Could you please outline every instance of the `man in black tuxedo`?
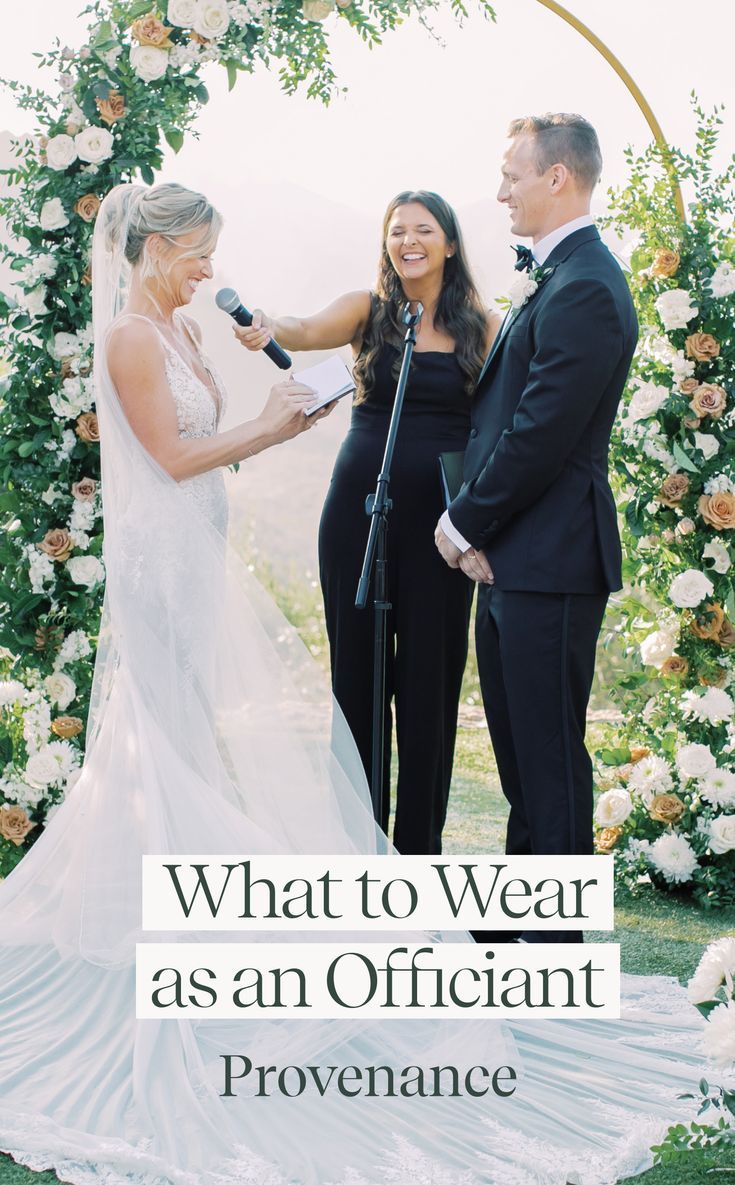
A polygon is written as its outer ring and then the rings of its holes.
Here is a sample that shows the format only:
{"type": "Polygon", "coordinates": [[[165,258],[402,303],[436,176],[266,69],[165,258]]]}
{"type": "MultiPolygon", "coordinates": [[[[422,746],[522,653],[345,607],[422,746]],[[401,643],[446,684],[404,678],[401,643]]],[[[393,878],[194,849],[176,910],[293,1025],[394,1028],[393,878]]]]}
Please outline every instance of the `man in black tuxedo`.
{"type": "MultiPolygon", "coordinates": [[[[621,588],[621,550],[607,468],[611,429],[637,341],[637,322],[626,280],[593,224],[589,203],[602,166],[599,142],[592,126],[578,115],[559,114],[518,120],[511,125],[498,199],[509,208],[513,233],[533,239],[532,256],[527,247],[518,248],[519,292],[483,368],[473,405],[471,435],[465,458],[464,486],[436,527],[436,544],[445,560],[479,583],[476,642],[483,699],[503,790],[510,805],[506,850],[510,854],[590,853],[592,849],[592,765],[585,746],[586,713],[594,671],[596,643],[610,591],[621,588]]],[[[524,941],[582,941],[579,932],[523,932],[524,941]]],[[[491,942],[491,932],[478,932],[475,938],[491,942]]]]}

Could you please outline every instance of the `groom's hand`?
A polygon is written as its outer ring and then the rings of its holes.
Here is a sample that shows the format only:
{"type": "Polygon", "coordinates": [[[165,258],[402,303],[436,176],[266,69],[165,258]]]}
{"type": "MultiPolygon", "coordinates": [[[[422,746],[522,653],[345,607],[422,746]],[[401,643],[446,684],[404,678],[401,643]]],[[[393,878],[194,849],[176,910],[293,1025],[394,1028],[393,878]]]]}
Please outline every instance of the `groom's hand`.
{"type": "Polygon", "coordinates": [[[440,554],[447,564],[452,568],[456,568],[460,566],[460,561],[462,554],[459,548],[455,546],[445,533],[440,525],[437,525],[435,532],[435,544],[440,554]]]}
{"type": "Polygon", "coordinates": [[[471,548],[467,551],[460,554],[459,567],[469,578],[478,583],[494,584],[494,574],[483,552],[471,548]]]}

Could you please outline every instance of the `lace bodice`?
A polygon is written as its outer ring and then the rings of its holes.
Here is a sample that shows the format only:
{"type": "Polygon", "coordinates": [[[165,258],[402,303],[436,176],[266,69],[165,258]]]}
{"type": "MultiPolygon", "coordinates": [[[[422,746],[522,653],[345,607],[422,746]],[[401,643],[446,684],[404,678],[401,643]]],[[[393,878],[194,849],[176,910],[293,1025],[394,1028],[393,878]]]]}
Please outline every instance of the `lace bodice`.
{"type": "MultiPolygon", "coordinates": [[[[192,439],[208,437],[216,435],[226,402],[226,392],[221,379],[206,357],[199,351],[204,366],[211,377],[217,392],[217,403],[211,389],[199,378],[177,350],[161,335],[166,353],[166,375],[176,406],[180,438],[192,439]]],[[[179,483],[182,491],[197,507],[200,512],[222,533],[226,532],[228,511],[223,472],[218,468],[179,483]]]]}

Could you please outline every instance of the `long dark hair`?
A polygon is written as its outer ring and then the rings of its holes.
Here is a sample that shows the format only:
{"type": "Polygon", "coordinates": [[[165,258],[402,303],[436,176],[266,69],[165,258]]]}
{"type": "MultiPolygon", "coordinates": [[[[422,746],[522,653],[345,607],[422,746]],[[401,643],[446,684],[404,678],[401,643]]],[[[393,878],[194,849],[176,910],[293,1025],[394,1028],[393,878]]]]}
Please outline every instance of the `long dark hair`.
{"type": "MultiPolygon", "coordinates": [[[[484,360],[487,331],[486,314],[471,274],[457,217],[452,208],[442,197],[431,191],[402,191],[389,203],[383,222],[382,242],[377,281],[370,319],[361,351],[353,369],[358,391],[356,402],[364,400],[374,384],[376,360],[385,343],[400,347],[406,332],[399,318],[407,300],[400,279],[390,260],[386,245],[388,227],[396,209],[409,203],[418,203],[434,216],[455,253],[446,260],[442,287],[433,322],[456,342],[456,358],[465,377],[465,389],[468,395],[472,394],[484,360]]],[[[395,366],[397,375],[401,360],[397,357],[395,366]]]]}

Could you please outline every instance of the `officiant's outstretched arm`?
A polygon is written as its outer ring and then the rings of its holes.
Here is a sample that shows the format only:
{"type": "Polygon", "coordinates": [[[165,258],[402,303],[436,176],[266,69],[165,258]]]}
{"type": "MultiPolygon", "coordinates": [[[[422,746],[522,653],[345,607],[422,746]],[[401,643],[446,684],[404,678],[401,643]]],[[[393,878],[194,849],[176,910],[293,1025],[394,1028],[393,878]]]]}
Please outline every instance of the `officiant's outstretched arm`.
{"type": "MultiPolygon", "coordinates": [[[[580,116],[563,114],[518,120],[511,125],[498,198],[509,210],[512,233],[532,239],[532,253],[521,248],[518,262],[528,267],[497,343],[485,363],[472,410],[472,435],[466,454],[464,487],[437,525],[436,544],[449,565],[457,565],[480,584],[477,618],[477,649],[485,707],[503,788],[511,807],[506,841],[509,854],[592,852],[592,765],[584,743],[587,708],[594,671],[596,643],[609,593],[621,587],[621,552],[614,501],[607,478],[610,433],[638,336],[633,303],[621,268],[601,241],[590,214],[591,197],[603,166],[595,129],[580,116]]],[[[559,940],[580,936],[558,933],[559,940]]]]}
{"type": "Polygon", "coordinates": [[[320,524],[319,557],[335,693],[355,737],[368,777],[371,763],[373,645],[373,612],[355,610],[354,602],[369,526],[364,500],[376,488],[396,387],[405,329],[399,317],[406,301],[420,301],[424,308],[392,467],[388,584],[390,615],[384,763],[388,782],[391,738],[391,699],[394,703],[399,761],[394,841],[400,853],[439,853],[452,771],[459,699],[466,655],[473,582],[443,564],[433,545],[434,524],[443,507],[438,461],[441,452],[465,450],[469,434],[471,394],[500,319],[484,310],[471,276],[456,215],[442,197],[426,191],[399,193],[386,210],[376,290],[346,293],[313,317],[268,316],[256,310],[252,328],[234,330],[248,349],[262,349],[272,336],[288,350],[325,350],[350,345],[355,358],[354,375],[357,385],[350,429],[339,451],[320,524]]]}

